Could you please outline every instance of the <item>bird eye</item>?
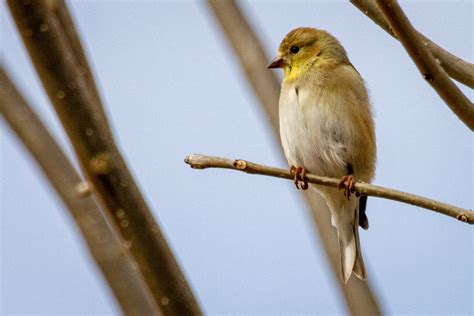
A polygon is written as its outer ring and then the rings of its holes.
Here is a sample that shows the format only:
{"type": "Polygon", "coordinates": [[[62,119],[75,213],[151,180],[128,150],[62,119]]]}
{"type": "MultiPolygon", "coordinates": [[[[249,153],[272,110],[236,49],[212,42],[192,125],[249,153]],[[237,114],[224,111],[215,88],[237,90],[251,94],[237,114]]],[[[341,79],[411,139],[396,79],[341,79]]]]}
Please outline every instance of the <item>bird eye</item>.
{"type": "Polygon", "coordinates": [[[299,47],[295,46],[291,46],[290,51],[294,54],[298,53],[299,51],[299,47]]]}

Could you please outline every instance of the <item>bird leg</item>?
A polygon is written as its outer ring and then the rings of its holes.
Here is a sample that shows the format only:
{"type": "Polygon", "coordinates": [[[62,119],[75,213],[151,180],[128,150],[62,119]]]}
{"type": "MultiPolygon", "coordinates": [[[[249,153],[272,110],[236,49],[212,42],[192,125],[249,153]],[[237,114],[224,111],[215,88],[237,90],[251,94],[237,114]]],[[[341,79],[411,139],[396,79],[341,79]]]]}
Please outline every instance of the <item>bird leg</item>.
{"type": "Polygon", "coordinates": [[[306,190],[308,189],[308,183],[306,179],[306,171],[304,168],[300,167],[296,167],[292,164],[290,168],[290,172],[294,177],[294,183],[297,189],[306,190]]]}
{"type": "Polygon", "coordinates": [[[344,189],[344,196],[347,197],[348,200],[350,200],[350,198],[351,194],[355,192],[354,186],[356,181],[355,180],[353,175],[351,174],[342,177],[338,184],[338,188],[340,189],[344,189]]]}

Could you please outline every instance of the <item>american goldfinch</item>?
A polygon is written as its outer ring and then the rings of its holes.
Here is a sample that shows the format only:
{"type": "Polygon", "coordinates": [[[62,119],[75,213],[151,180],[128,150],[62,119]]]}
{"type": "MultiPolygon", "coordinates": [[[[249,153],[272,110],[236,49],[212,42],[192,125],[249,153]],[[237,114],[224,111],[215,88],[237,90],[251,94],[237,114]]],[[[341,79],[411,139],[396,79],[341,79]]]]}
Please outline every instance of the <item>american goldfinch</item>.
{"type": "Polygon", "coordinates": [[[352,196],[354,183],[357,179],[368,183],[373,177],[375,172],[376,150],[374,124],[371,106],[363,79],[351,63],[344,48],[335,37],[325,31],[312,28],[297,28],[286,35],[279,47],[278,55],[267,68],[283,68],[284,74],[279,103],[280,133],[283,149],[298,188],[306,189],[309,185],[303,180],[306,172],[324,176],[341,178],[340,187],[345,189],[343,193],[333,188],[317,185],[312,185],[325,199],[331,212],[332,224],[337,229],[341,255],[341,272],[343,281],[347,284],[352,272],[361,279],[365,279],[365,268],[359,241],[358,226],[368,229],[368,221],[365,213],[366,197],[352,196]]]}

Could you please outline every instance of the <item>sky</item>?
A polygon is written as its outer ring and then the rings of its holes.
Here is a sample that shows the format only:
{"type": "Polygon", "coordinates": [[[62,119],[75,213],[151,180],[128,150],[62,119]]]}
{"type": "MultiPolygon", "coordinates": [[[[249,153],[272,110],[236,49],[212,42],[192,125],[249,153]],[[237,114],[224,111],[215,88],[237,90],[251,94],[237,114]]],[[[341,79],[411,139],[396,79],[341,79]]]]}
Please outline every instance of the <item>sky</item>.
{"type": "MultiPolygon", "coordinates": [[[[248,175],[226,170],[192,170],[182,162],[186,154],[199,153],[244,159],[270,165],[285,167],[266,119],[216,21],[204,3],[195,1],[102,1],[69,1],[70,8],[88,57],[117,142],[204,312],[209,315],[313,314],[340,315],[346,312],[300,194],[291,182],[273,178],[248,175]]],[[[263,43],[269,58],[275,56],[280,41],[288,31],[300,26],[310,26],[328,30],[340,40],[369,87],[375,114],[378,154],[376,184],[409,192],[472,209],[473,183],[473,136],[425,82],[401,45],[389,36],[348,2],[340,1],[243,1],[242,7],[263,43]]],[[[113,315],[120,313],[109,290],[86,250],[76,227],[41,173],[2,119],[1,123],[0,296],[0,314],[80,314],[113,315]]],[[[368,209],[370,230],[361,232],[361,242],[370,282],[379,297],[383,311],[389,314],[409,314],[470,315],[474,312],[473,275],[474,257],[472,228],[451,218],[411,206],[383,199],[369,198],[368,209]]],[[[473,40],[473,5],[471,1],[420,1],[401,2],[404,9],[414,25],[427,36],[459,57],[472,62],[473,40]]],[[[5,2],[0,1],[0,42],[2,62],[29,102],[72,159],[73,151],[43,90],[15,28],[5,2]]],[[[472,90],[459,86],[473,100],[472,90]]]]}

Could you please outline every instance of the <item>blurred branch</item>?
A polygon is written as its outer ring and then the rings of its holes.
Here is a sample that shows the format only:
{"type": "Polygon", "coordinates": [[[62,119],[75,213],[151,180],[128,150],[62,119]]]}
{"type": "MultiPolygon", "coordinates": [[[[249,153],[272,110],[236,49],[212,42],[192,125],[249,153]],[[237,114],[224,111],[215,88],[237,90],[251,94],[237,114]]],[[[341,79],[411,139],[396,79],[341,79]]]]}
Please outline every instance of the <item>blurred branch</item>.
{"type": "MultiPolygon", "coordinates": [[[[430,51],[447,73],[454,79],[474,89],[474,64],[465,61],[442,48],[421,33],[415,30],[416,34],[420,37],[424,44],[430,51]]],[[[378,25],[393,37],[397,39],[397,36],[388,23],[383,14],[377,6],[374,0],[351,0],[351,3],[364,13],[378,25]]]]}
{"type": "Polygon", "coordinates": [[[64,32],[64,38],[67,42],[69,46],[70,52],[74,54],[74,57],[77,63],[77,67],[79,71],[79,75],[83,77],[88,86],[87,89],[90,91],[98,105],[97,112],[101,114],[103,122],[108,125],[107,118],[97,90],[95,81],[84,51],[78,34],[74,25],[74,23],[67,7],[63,0],[47,0],[46,3],[49,7],[49,9],[52,13],[51,18],[56,18],[57,22],[61,25],[61,27],[64,32]]]}
{"type": "Polygon", "coordinates": [[[93,198],[91,186],[81,179],[70,162],[42,123],[17,90],[0,65],[0,111],[18,138],[33,157],[41,170],[47,178],[64,204],[80,230],[92,256],[107,281],[123,311],[127,315],[158,315],[159,311],[153,300],[148,288],[136,267],[136,263],[124,246],[115,229],[111,227],[93,198]]]}
{"type": "MultiPolygon", "coordinates": [[[[235,54],[250,85],[258,99],[262,108],[265,112],[274,132],[275,140],[279,143],[278,103],[280,91],[278,80],[271,71],[266,70],[266,66],[270,60],[266,55],[259,41],[251,27],[234,1],[208,0],[208,5],[216,17],[230,44],[233,48],[235,54]]],[[[330,214],[325,202],[321,196],[315,192],[306,191],[304,195],[306,203],[314,222],[318,235],[330,265],[333,277],[337,283],[349,310],[352,315],[377,315],[381,313],[376,299],[370,288],[368,283],[352,277],[345,286],[338,277],[339,269],[339,247],[336,234],[330,223],[330,214]]]]}
{"type": "MultiPolygon", "coordinates": [[[[362,182],[357,182],[354,188],[355,192],[364,195],[388,199],[424,208],[444,215],[449,216],[470,224],[474,224],[474,212],[431,199],[400,191],[370,184],[362,182]]],[[[185,162],[195,169],[220,168],[236,170],[252,174],[257,174],[292,180],[295,176],[291,174],[288,169],[284,169],[266,166],[239,159],[235,160],[224,158],[197,154],[193,154],[186,157],[185,162]]],[[[337,188],[340,179],[326,177],[310,174],[306,174],[307,182],[310,183],[337,188]]]]}
{"type": "MultiPolygon", "coordinates": [[[[271,71],[267,71],[266,68],[270,60],[266,55],[259,41],[234,0],[208,0],[208,4],[219,21],[219,25],[225,33],[228,41],[232,47],[236,56],[253,91],[265,113],[276,135],[278,135],[279,131],[278,123],[279,121],[277,108],[280,92],[280,86],[277,78],[271,71]]],[[[274,139],[280,143],[279,136],[274,139]]]]}
{"type": "Polygon", "coordinates": [[[84,171],[94,186],[99,201],[120,230],[120,234],[126,240],[124,245],[129,249],[162,314],[167,315],[200,315],[201,311],[188,284],[139,190],[118,149],[106,121],[95,93],[83,76],[83,68],[76,58],[66,34],[45,1],[21,1],[9,0],[8,4],[12,13],[13,17],[38,74],[75,150],[84,171]]]}
{"type": "Polygon", "coordinates": [[[425,46],[399,5],[396,0],[376,0],[381,10],[400,41],[403,45],[425,79],[434,89],[443,100],[465,125],[469,127],[472,132],[474,129],[474,105],[461,91],[448,76],[441,66],[437,62],[429,50],[425,46]]]}

